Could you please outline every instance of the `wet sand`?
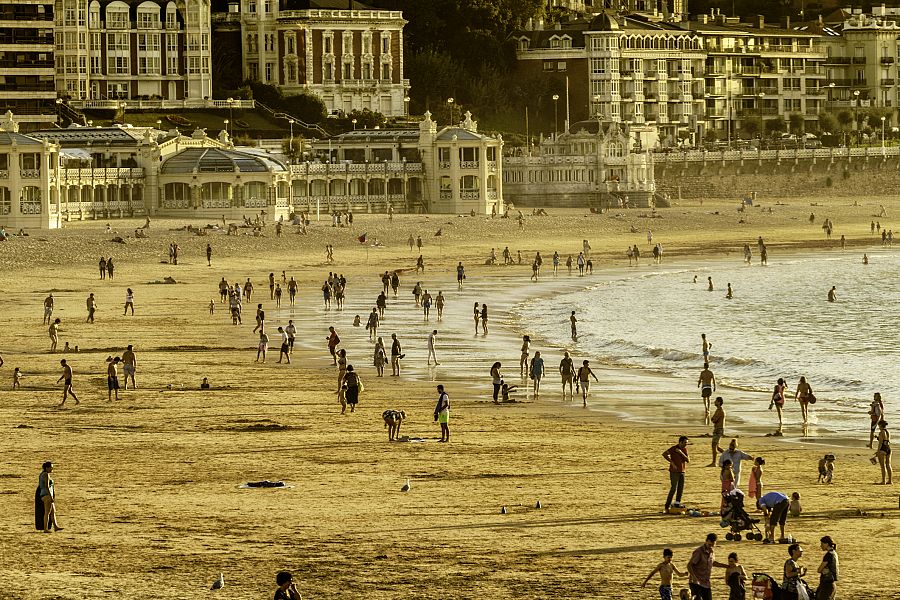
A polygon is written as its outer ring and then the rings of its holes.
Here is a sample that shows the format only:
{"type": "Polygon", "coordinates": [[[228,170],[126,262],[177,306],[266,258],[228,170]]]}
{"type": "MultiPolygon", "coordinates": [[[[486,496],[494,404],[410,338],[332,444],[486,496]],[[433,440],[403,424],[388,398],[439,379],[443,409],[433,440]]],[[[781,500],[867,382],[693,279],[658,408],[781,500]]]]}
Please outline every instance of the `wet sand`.
{"type": "MultiPolygon", "coordinates": [[[[809,206],[779,207],[773,217],[745,230],[734,225],[733,204],[669,209],[663,219],[611,218],[568,211],[546,219],[531,218],[521,234],[513,222],[451,217],[397,217],[393,223],[360,214],[354,232],[318,225],[306,238],[196,237],[161,230],[174,223],[154,222],[150,239],[112,245],[98,224],[81,224],[0,245],[0,257],[9,267],[0,277],[6,296],[0,342],[0,424],[7,429],[0,481],[1,587],[9,598],[102,598],[114,593],[165,599],[196,597],[223,571],[227,586],[217,595],[236,598],[271,596],[277,569],[293,570],[300,590],[309,598],[481,597],[654,598],[656,589],[638,587],[668,545],[681,566],[710,530],[723,534],[717,519],[661,515],[669,480],[660,454],[682,433],[695,436],[684,501],[693,508],[718,508],[718,469],[704,468],[710,457],[695,392],[670,388],[673,379],[603,368],[593,389],[595,412],[561,406],[553,373],[558,353],[550,353],[543,401],[494,406],[483,357],[498,354],[508,374],[517,374],[519,331],[504,309],[529,293],[529,267],[480,267],[491,246],[521,248],[526,261],[539,248],[547,265],[554,249],[576,251],[587,236],[601,262],[620,266],[625,243],[640,243],[650,222],[670,257],[699,251],[717,257],[762,233],[769,243],[826,252],[820,230],[803,222],[809,206]],[[441,367],[425,368],[425,334],[437,321],[423,322],[409,293],[416,275],[406,273],[397,306],[391,296],[381,336],[398,331],[407,353],[403,378],[375,378],[366,330],[350,326],[354,313],[366,318],[383,270],[414,267],[415,258],[403,244],[410,233],[421,234],[427,245],[425,286],[434,294],[435,281],[449,299],[437,349],[441,367]],[[256,365],[251,311],[258,299],[274,314],[263,279],[284,269],[301,282],[297,348],[290,366],[278,365],[275,337],[267,364],[256,365]],[[65,340],[82,349],[68,355],[83,405],[58,410],[58,355],[50,356],[39,304],[54,289],[65,340]],[[357,414],[340,416],[324,336],[334,322],[367,387],[357,414]],[[34,487],[43,460],[54,460],[62,533],[46,535],[34,532],[31,520],[34,487]],[[245,325],[233,328],[222,304],[211,318],[206,307],[222,275],[233,281],[252,277],[258,293],[245,306],[245,325]],[[106,403],[104,358],[136,344],[139,390],[122,392],[119,404],[106,403]],[[332,268],[350,279],[344,313],[321,310],[321,282],[332,268]],[[431,420],[437,381],[448,385],[453,404],[450,445],[438,444],[439,428],[431,420]],[[401,432],[424,442],[390,444],[379,413],[388,408],[404,409],[410,417],[401,432]],[[471,296],[481,296],[491,311],[490,336],[472,336],[471,296]],[[113,283],[97,280],[97,248],[119,264],[113,283]],[[240,483],[281,478],[295,487],[283,490],[245,490],[240,483]],[[178,267],[158,263],[171,239],[185,248],[178,267]],[[458,296],[451,275],[458,259],[467,264],[467,290],[458,296]],[[83,324],[87,291],[98,294],[97,324],[83,324]],[[353,239],[364,229],[388,246],[366,252],[353,239]],[[611,412],[643,405],[651,423],[623,419],[611,412]],[[120,316],[126,286],[135,289],[136,317],[120,316]],[[23,392],[8,390],[15,365],[26,373],[23,392]],[[335,243],[336,266],[322,263],[324,244],[335,243]],[[213,269],[201,257],[207,241],[214,246],[213,269]],[[218,389],[206,393],[196,389],[203,375],[218,389]],[[179,285],[150,285],[171,274],[179,285]],[[445,231],[440,248],[431,236],[439,226],[445,231]],[[399,492],[408,476],[413,490],[399,492]],[[642,231],[626,232],[631,221],[642,231]]],[[[816,486],[816,461],[824,449],[765,437],[741,426],[741,448],[767,457],[766,489],[803,493],[805,514],[787,529],[808,546],[804,564],[816,571],[818,537],[828,533],[838,541],[842,564],[841,598],[890,597],[896,588],[897,559],[887,552],[900,534],[896,491],[878,485],[869,450],[856,443],[839,450],[835,485],[816,486]]],[[[786,547],[723,541],[721,555],[736,549],[746,569],[779,575],[786,547]]],[[[867,208],[834,204],[827,211],[852,244],[869,244],[867,208]]],[[[718,598],[725,590],[720,571],[713,587],[718,598]]]]}

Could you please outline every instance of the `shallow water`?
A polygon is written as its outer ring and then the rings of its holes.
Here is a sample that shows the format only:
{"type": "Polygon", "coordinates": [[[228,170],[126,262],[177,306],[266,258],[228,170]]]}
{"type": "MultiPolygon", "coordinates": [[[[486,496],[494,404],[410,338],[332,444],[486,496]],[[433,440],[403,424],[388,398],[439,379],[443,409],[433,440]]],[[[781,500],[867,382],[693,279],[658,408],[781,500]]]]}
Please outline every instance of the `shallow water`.
{"type": "Polygon", "coordinates": [[[837,252],[811,256],[769,257],[769,266],[761,266],[755,256],[752,266],[743,265],[740,258],[704,262],[702,267],[690,268],[683,264],[648,265],[598,274],[588,289],[522,301],[512,309],[526,329],[555,346],[568,347],[607,364],[651,370],[682,378],[685,389],[696,389],[696,380],[703,363],[700,333],[706,333],[713,345],[710,364],[720,384],[754,393],[752,406],[726,396],[726,403],[740,406],[739,415],[750,421],[772,421],[767,399],[778,377],[784,377],[792,391],[801,375],[806,375],[819,401],[812,409],[812,422],[822,429],[839,433],[857,431],[868,424],[867,408],[875,391],[882,392],[888,416],[899,407],[900,387],[898,315],[900,310],[900,254],[878,249],[869,253],[870,264],[863,266],[861,252],[837,252]],[[570,340],[568,316],[575,309],[580,327],[577,342],[570,340]],[[837,303],[826,302],[832,284],[837,288],[837,303]],[[735,298],[725,299],[725,287],[731,282],[735,298]],[[716,291],[707,291],[707,277],[712,277],[716,291]]]}

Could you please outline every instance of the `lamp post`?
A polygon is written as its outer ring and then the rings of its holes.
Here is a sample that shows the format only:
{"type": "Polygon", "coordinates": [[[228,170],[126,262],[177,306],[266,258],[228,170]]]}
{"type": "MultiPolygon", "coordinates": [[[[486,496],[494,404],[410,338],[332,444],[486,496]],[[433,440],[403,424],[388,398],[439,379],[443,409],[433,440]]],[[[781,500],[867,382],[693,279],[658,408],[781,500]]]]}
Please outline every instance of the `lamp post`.
{"type": "Polygon", "coordinates": [[[554,120],[555,136],[559,137],[558,136],[558,101],[560,97],[557,93],[552,96],[552,100],[554,101],[554,120]]]}
{"type": "Polygon", "coordinates": [[[162,122],[161,118],[156,120],[157,130],[161,131],[161,126],[162,122]]]}
{"type": "Polygon", "coordinates": [[[352,119],[351,120],[352,126],[354,131],[356,130],[357,120],[358,119],[354,118],[352,119]]]}
{"type": "Polygon", "coordinates": [[[884,151],[885,145],[885,123],[886,119],[885,115],[880,117],[881,123],[881,146],[884,151]]]}
{"type": "Polygon", "coordinates": [[[859,127],[858,120],[858,111],[860,91],[856,89],[853,93],[854,97],[854,118],[853,129],[858,132],[856,134],[857,148],[859,145],[859,135],[858,131],[859,127]]]}
{"type": "Polygon", "coordinates": [[[127,103],[125,102],[121,102],[120,107],[121,105],[122,113],[122,124],[124,125],[126,122],[125,114],[126,114],[127,103]]]}
{"type": "MultiPolygon", "coordinates": [[[[228,103],[229,111],[229,121],[230,123],[233,119],[233,110],[234,98],[230,97],[229,96],[226,100],[227,105],[228,103]]],[[[231,132],[229,131],[229,135],[231,135],[231,132]]]]}
{"type": "Polygon", "coordinates": [[[224,119],[224,123],[226,132],[229,136],[230,137],[231,136],[230,127],[229,129],[230,119],[224,119]]]}
{"type": "Polygon", "coordinates": [[[293,124],[296,122],[293,118],[288,119],[290,128],[289,147],[289,156],[291,160],[291,165],[293,162],[294,149],[293,146],[293,124]]]}
{"type": "Polygon", "coordinates": [[[409,109],[410,97],[406,95],[403,99],[405,108],[405,115],[407,122],[409,119],[409,109]]]}
{"type": "Polygon", "coordinates": [[[759,104],[759,111],[760,133],[759,131],[760,139],[760,145],[759,150],[762,150],[762,146],[764,131],[763,106],[763,101],[765,94],[761,92],[757,94],[759,104]]]}
{"type": "Polygon", "coordinates": [[[61,121],[61,107],[63,102],[61,98],[58,98],[55,100],[57,116],[57,121],[61,121]]]}
{"type": "Polygon", "coordinates": [[[449,97],[447,100],[447,103],[449,107],[450,111],[450,125],[452,126],[454,122],[453,119],[453,109],[454,101],[455,101],[453,97],[449,97]]]}

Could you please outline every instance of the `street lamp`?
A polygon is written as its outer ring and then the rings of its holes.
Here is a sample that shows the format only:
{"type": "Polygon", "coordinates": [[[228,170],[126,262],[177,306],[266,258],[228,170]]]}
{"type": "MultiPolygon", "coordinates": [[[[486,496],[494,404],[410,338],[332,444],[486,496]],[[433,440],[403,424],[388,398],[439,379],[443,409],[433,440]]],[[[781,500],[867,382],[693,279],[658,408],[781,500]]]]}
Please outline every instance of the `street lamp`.
{"type": "Polygon", "coordinates": [[[351,121],[353,128],[353,130],[356,130],[357,120],[356,118],[353,118],[351,121]]]}
{"type": "Polygon", "coordinates": [[[406,119],[408,122],[409,118],[409,109],[410,97],[406,95],[403,99],[405,107],[405,113],[406,119]]]}
{"type": "Polygon", "coordinates": [[[857,146],[859,146],[859,135],[858,131],[859,127],[858,120],[858,111],[860,91],[856,89],[853,93],[854,97],[854,119],[853,130],[857,131],[856,136],[857,146]]]}
{"type": "Polygon", "coordinates": [[[450,111],[450,125],[453,125],[453,110],[454,98],[452,97],[447,98],[447,103],[449,107],[450,111]]]}
{"type": "MultiPolygon", "coordinates": [[[[228,105],[229,109],[229,121],[230,123],[233,119],[233,110],[234,98],[230,97],[228,97],[226,101],[228,105]]],[[[229,132],[229,135],[231,135],[231,132],[229,132]]]]}
{"type": "Polygon", "coordinates": [[[121,103],[122,115],[122,124],[124,125],[126,122],[125,114],[126,112],[127,105],[126,101],[121,103]]]}
{"type": "Polygon", "coordinates": [[[224,123],[226,132],[229,136],[230,137],[231,136],[230,127],[229,129],[230,119],[224,119],[224,123]]]}
{"type": "Polygon", "coordinates": [[[885,122],[886,118],[885,116],[881,116],[880,118],[881,122],[881,144],[883,150],[885,147],[885,122]]]}
{"type": "Polygon", "coordinates": [[[558,136],[558,101],[560,97],[557,93],[552,96],[552,100],[554,101],[554,119],[555,135],[558,136]]]}
{"type": "Polygon", "coordinates": [[[764,131],[763,108],[763,101],[765,94],[761,92],[757,94],[759,101],[759,110],[760,132],[759,131],[760,139],[760,146],[759,150],[762,150],[763,135],[764,131]]]}
{"type": "Polygon", "coordinates": [[[161,126],[162,122],[161,118],[156,120],[157,130],[161,131],[161,126]]]}
{"type": "Polygon", "coordinates": [[[291,163],[293,163],[293,156],[294,152],[293,143],[293,125],[296,121],[292,118],[288,119],[290,128],[289,147],[289,155],[291,159],[291,163]]]}

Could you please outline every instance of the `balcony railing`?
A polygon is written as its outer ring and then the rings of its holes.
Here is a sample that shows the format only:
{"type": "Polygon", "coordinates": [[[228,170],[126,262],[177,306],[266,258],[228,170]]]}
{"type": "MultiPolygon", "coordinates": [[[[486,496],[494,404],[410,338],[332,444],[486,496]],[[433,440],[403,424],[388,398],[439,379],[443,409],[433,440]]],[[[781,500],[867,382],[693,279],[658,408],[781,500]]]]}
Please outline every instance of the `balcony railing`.
{"type": "Polygon", "coordinates": [[[882,86],[891,86],[895,85],[895,79],[891,78],[883,78],[880,80],[882,86]]]}
{"type": "Polygon", "coordinates": [[[891,64],[895,62],[895,58],[891,56],[883,56],[880,61],[883,64],[891,64]]]}
{"type": "Polygon", "coordinates": [[[843,56],[832,56],[825,59],[825,64],[851,64],[851,58],[843,56]]]}

